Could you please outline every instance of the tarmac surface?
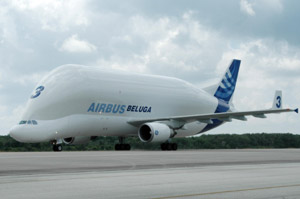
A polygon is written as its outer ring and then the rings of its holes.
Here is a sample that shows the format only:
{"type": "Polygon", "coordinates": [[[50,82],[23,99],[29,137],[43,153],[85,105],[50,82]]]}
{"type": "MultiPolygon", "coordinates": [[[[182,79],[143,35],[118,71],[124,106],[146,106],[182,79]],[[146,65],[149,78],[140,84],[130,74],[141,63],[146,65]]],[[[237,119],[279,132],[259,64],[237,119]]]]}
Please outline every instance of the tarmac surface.
{"type": "Polygon", "coordinates": [[[110,151],[88,152],[35,152],[13,153],[0,153],[0,199],[33,198],[68,198],[72,199],[83,198],[97,199],[102,198],[159,198],[163,199],[170,198],[249,198],[264,199],[269,198],[292,199],[300,198],[300,149],[270,149],[262,150],[202,150],[180,151],[110,151]]]}

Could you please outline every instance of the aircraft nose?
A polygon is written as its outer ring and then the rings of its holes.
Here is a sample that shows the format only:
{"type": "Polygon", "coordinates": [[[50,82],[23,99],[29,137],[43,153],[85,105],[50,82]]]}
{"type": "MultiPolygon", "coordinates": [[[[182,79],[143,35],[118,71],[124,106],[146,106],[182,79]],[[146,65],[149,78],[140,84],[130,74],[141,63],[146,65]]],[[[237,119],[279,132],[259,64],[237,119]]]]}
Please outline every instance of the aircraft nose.
{"type": "Polygon", "coordinates": [[[9,136],[13,138],[14,138],[16,134],[15,127],[16,126],[12,127],[9,131],[9,136]]]}
{"type": "Polygon", "coordinates": [[[17,126],[15,126],[11,128],[9,132],[9,136],[18,141],[21,141],[22,133],[19,127],[17,126]]]}

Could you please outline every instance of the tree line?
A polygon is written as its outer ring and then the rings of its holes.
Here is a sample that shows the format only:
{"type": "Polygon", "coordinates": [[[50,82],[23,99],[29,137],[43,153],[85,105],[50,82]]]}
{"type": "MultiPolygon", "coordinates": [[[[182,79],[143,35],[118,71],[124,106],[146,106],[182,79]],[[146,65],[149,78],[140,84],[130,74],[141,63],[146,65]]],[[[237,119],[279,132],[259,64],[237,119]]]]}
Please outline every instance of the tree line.
{"type": "MultiPolygon", "coordinates": [[[[178,143],[178,149],[233,149],[256,148],[300,148],[300,135],[287,133],[283,134],[277,133],[271,134],[263,133],[249,134],[220,134],[216,135],[204,134],[198,137],[182,138],[173,138],[172,141],[178,143]]],[[[0,136],[0,151],[52,151],[52,147],[50,143],[34,143],[36,144],[21,143],[14,140],[8,136],[0,136]]],[[[98,137],[98,138],[86,144],[78,145],[63,145],[63,151],[83,151],[114,150],[114,145],[119,142],[117,137],[98,137]]],[[[160,143],[144,143],[140,141],[138,137],[128,137],[125,142],[131,145],[132,150],[160,150],[160,143]]]]}

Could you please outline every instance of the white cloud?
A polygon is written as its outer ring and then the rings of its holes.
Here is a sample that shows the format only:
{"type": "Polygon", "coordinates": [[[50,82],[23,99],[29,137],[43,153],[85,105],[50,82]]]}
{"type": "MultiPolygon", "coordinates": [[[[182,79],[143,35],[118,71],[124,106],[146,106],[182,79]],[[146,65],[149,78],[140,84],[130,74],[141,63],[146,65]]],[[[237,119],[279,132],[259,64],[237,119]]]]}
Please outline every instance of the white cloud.
{"type": "Polygon", "coordinates": [[[283,11],[283,7],[282,0],[258,0],[258,1],[256,0],[259,5],[263,7],[266,11],[271,11],[279,13],[283,11]]]}
{"type": "Polygon", "coordinates": [[[129,58],[131,59],[127,59],[120,57],[116,56],[112,56],[108,59],[99,59],[94,63],[90,64],[93,65],[98,66],[105,69],[110,70],[110,69],[124,71],[132,71],[138,73],[150,73],[149,69],[147,66],[147,61],[148,63],[147,57],[140,56],[136,55],[133,56],[129,58]]]}
{"type": "MultiPolygon", "coordinates": [[[[189,11],[180,16],[182,17],[178,19],[163,17],[156,19],[137,15],[130,18],[127,25],[128,33],[123,37],[118,37],[113,41],[118,41],[123,45],[119,47],[118,44],[112,43],[112,55],[108,58],[102,58],[98,59],[97,63],[91,63],[94,65],[106,66],[130,71],[143,72],[164,75],[183,77],[188,74],[193,73],[196,77],[196,73],[207,72],[207,66],[216,67],[209,64],[211,60],[215,60],[215,54],[221,53],[225,46],[217,32],[205,27],[193,18],[193,12],[189,11]],[[132,51],[132,46],[142,46],[142,50],[138,51],[132,51]],[[124,55],[121,48],[126,48],[124,55]],[[200,58],[205,56],[205,60],[200,58]]],[[[192,82],[196,79],[190,77],[192,82]]],[[[199,80],[199,75],[197,79],[199,80]]]]}
{"type": "MultiPolygon", "coordinates": [[[[18,43],[18,33],[17,33],[15,21],[12,19],[14,18],[9,15],[9,10],[7,6],[1,6],[1,3],[0,6],[0,47],[0,51],[3,46],[9,46],[18,49],[20,48],[20,45],[18,43]]],[[[1,59],[2,63],[3,65],[3,60],[2,61],[1,59]]]]}
{"type": "Polygon", "coordinates": [[[21,117],[22,114],[25,108],[25,104],[12,108],[14,107],[0,106],[0,118],[1,122],[0,127],[1,130],[0,135],[6,135],[9,133],[9,129],[10,129],[20,121],[21,117]]]}
{"type": "Polygon", "coordinates": [[[30,84],[34,85],[38,83],[42,78],[43,77],[48,73],[45,72],[41,72],[43,73],[39,73],[27,74],[19,75],[12,77],[13,82],[23,86],[30,84]]]}
{"type": "Polygon", "coordinates": [[[73,53],[90,53],[97,50],[97,47],[94,45],[84,40],[80,40],[77,35],[72,35],[72,36],[66,39],[63,43],[59,50],[73,53]]]}
{"type": "Polygon", "coordinates": [[[251,4],[246,0],[241,0],[240,3],[240,10],[245,13],[251,16],[254,16],[256,14],[254,10],[253,9],[252,4],[251,4]]]}
{"type": "Polygon", "coordinates": [[[277,14],[282,12],[284,7],[283,6],[282,0],[250,0],[252,1],[246,0],[240,0],[240,10],[244,13],[250,16],[254,16],[256,15],[261,17],[265,15],[269,15],[273,17],[274,14],[277,14]]]}
{"type": "Polygon", "coordinates": [[[81,0],[71,1],[73,0],[62,0],[64,1],[58,0],[9,0],[7,1],[12,8],[18,11],[28,15],[30,17],[35,21],[40,21],[42,29],[54,31],[64,31],[68,30],[71,26],[85,26],[89,25],[89,15],[86,8],[87,1],[81,0]]]}

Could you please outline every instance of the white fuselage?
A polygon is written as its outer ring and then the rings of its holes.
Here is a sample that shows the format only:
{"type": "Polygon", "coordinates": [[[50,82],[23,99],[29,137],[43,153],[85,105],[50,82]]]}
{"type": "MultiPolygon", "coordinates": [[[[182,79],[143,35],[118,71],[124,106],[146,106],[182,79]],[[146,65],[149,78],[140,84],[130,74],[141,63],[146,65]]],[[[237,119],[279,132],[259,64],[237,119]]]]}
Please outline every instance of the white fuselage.
{"type": "MultiPolygon", "coordinates": [[[[189,115],[205,113],[214,113],[218,105],[218,101],[216,98],[202,90],[182,80],[168,77],[138,74],[126,72],[106,71],[92,67],[73,65],[65,65],[55,69],[43,79],[39,83],[36,87],[43,86],[43,90],[36,89],[32,94],[34,97],[29,99],[26,109],[21,120],[33,120],[37,121],[37,125],[24,124],[14,126],[9,134],[15,139],[22,142],[39,142],[55,140],[68,137],[85,136],[126,136],[137,135],[138,131],[138,127],[129,124],[128,121],[134,119],[167,117],[168,116],[189,115]]],[[[183,129],[177,130],[177,137],[188,136],[198,134],[204,129],[207,124],[198,122],[192,122],[185,125],[183,129]]]]}

